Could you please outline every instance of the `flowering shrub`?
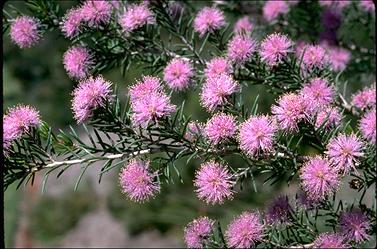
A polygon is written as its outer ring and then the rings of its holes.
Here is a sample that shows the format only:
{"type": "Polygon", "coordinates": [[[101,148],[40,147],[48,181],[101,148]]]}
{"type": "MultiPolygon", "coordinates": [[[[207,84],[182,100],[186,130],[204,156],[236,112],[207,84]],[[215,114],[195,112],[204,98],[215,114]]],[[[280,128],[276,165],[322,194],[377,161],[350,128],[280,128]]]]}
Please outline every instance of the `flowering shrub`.
{"type": "MultiPolygon", "coordinates": [[[[194,160],[201,164],[192,180],[192,190],[204,205],[220,205],[233,202],[242,192],[259,196],[258,184],[288,184],[298,182],[301,189],[293,196],[281,195],[267,203],[266,210],[249,209],[239,214],[225,227],[207,214],[188,223],[182,233],[187,246],[192,248],[213,247],[249,248],[254,246],[293,248],[337,248],[358,247],[372,238],[376,230],[376,206],[366,206],[362,200],[376,181],[376,86],[370,80],[367,87],[349,97],[343,71],[351,68],[354,74],[360,73],[361,66],[356,64],[363,60],[369,73],[376,74],[370,56],[375,54],[374,49],[361,48],[343,41],[338,44],[355,48],[350,51],[331,41],[299,41],[298,33],[306,32],[305,28],[297,27],[297,16],[332,11],[340,15],[323,17],[322,23],[331,31],[339,28],[341,12],[363,14],[374,22],[373,3],[363,0],[359,2],[335,1],[269,1],[252,5],[260,13],[261,24],[243,14],[234,23],[228,18],[228,12],[239,14],[236,10],[249,3],[226,1],[218,1],[194,8],[191,4],[157,0],[138,2],[86,0],[63,13],[56,1],[28,1],[27,6],[35,16],[7,17],[4,27],[15,45],[22,49],[37,46],[47,30],[59,30],[62,37],[70,41],[71,45],[62,56],[62,65],[71,79],[78,83],[72,93],[72,114],[78,125],[70,130],[57,132],[43,120],[43,116],[33,106],[21,105],[8,109],[3,117],[4,186],[30,182],[38,172],[45,172],[45,182],[52,171],[59,171],[59,177],[68,167],[81,166],[83,170],[77,181],[76,190],[84,173],[95,162],[103,162],[99,177],[111,170],[119,170],[119,186],[129,200],[141,203],[150,201],[164,190],[164,185],[172,183],[172,168],[179,175],[181,170],[174,165],[176,161],[183,159],[187,165],[194,160]],[[145,67],[144,75],[137,79],[125,95],[119,93],[116,88],[117,82],[110,82],[101,75],[108,70],[119,67],[124,75],[132,63],[145,67]],[[174,96],[184,97],[187,92],[193,92],[198,98],[201,106],[209,115],[208,120],[192,120],[183,103],[175,100],[174,96]],[[266,113],[261,113],[259,97],[244,96],[247,89],[257,89],[258,84],[274,96],[274,101],[266,113]],[[338,199],[337,191],[348,182],[358,196],[351,204],[338,199]],[[86,144],[77,134],[78,126],[83,129],[90,142],[86,144]],[[251,181],[254,191],[245,183],[251,181]]],[[[313,30],[307,34],[322,38],[313,30]]]]}

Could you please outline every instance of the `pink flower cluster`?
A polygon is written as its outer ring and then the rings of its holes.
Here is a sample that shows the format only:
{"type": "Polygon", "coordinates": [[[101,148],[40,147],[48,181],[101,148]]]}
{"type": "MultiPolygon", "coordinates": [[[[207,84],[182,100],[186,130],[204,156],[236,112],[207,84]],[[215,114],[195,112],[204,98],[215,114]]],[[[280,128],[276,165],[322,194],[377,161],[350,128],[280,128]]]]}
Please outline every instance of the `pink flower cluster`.
{"type": "Polygon", "coordinates": [[[330,62],[331,66],[334,71],[340,71],[344,70],[351,59],[351,53],[347,50],[343,48],[337,47],[330,47],[328,50],[328,58],[330,62]]]}
{"type": "Polygon", "coordinates": [[[154,179],[157,175],[157,173],[151,173],[149,170],[149,162],[140,160],[134,159],[127,164],[122,170],[119,175],[120,185],[124,194],[128,196],[130,200],[142,203],[148,200],[153,197],[160,192],[160,187],[159,183],[154,181],[154,179]]]}
{"type": "Polygon", "coordinates": [[[277,19],[279,15],[285,14],[288,13],[289,9],[289,6],[286,1],[278,0],[269,0],[268,2],[267,0],[263,7],[263,17],[269,22],[271,22],[277,19]]]}
{"type": "Polygon", "coordinates": [[[376,142],[376,109],[374,108],[366,113],[361,119],[359,125],[359,130],[360,130],[363,137],[368,141],[373,144],[377,143],[376,142]]]}
{"type": "Polygon", "coordinates": [[[204,36],[206,33],[210,33],[215,31],[216,30],[220,29],[226,25],[225,17],[224,16],[223,12],[219,9],[215,7],[206,7],[204,8],[198,12],[197,16],[195,17],[193,26],[195,31],[198,32],[200,36],[204,36]]]}
{"type": "Polygon", "coordinates": [[[205,135],[209,140],[209,141],[215,145],[219,144],[219,143],[231,138],[235,135],[237,128],[236,122],[234,117],[233,116],[222,113],[218,114],[215,114],[210,120],[209,119],[204,129],[204,133],[205,135]]]}
{"type": "Polygon", "coordinates": [[[39,21],[39,20],[36,19],[32,17],[26,16],[20,16],[15,19],[12,23],[10,29],[10,36],[14,43],[20,47],[21,48],[27,48],[31,47],[37,43],[40,39],[41,37],[40,32],[39,30],[41,25],[39,21]]]}
{"type": "Polygon", "coordinates": [[[318,78],[314,78],[307,84],[301,89],[300,94],[302,98],[305,103],[306,113],[310,115],[315,113],[319,110],[326,106],[330,105],[334,101],[335,95],[335,88],[331,85],[329,83],[326,79],[318,78]]]}
{"type": "Polygon", "coordinates": [[[359,3],[359,7],[365,11],[367,12],[374,13],[375,9],[375,2],[374,4],[373,0],[360,0],[359,3]]]}
{"type": "Polygon", "coordinates": [[[234,29],[234,33],[241,34],[247,34],[251,33],[254,27],[254,26],[250,21],[249,17],[247,16],[245,16],[241,18],[235,23],[234,29]]]}
{"type": "Polygon", "coordinates": [[[201,217],[199,218],[194,220],[188,224],[187,225],[184,230],[184,236],[185,242],[188,248],[204,248],[210,237],[213,233],[214,224],[215,222],[207,217],[201,217]]]}
{"type": "Polygon", "coordinates": [[[361,243],[369,239],[371,237],[367,234],[372,227],[370,222],[367,216],[360,210],[354,210],[352,211],[344,212],[340,215],[339,222],[339,227],[340,233],[344,235],[346,239],[350,241],[354,241],[357,243],[361,243]]]}
{"type": "Polygon", "coordinates": [[[232,68],[228,60],[224,58],[220,57],[215,57],[208,62],[206,63],[206,67],[204,71],[207,78],[209,78],[217,76],[221,74],[230,74],[232,70],[232,68]]]}
{"type": "Polygon", "coordinates": [[[376,85],[375,82],[372,86],[364,88],[363,90],[352,96],[352,100],[351,104],[356,107],[363,110],[369,107],[372,107],[376,105],[376,85]]]}
{"type": "Polygon", "coordinates": [[[63,56],[63,64],[66,71],[69,76],[70,77],[76,79],[80,79],[84,78],[88,76],[95,62],[94,57],[91,53],[86,47],[80,46],[73,46],[66,51],[63,56]]]}
{"type": "Polygon", "coordinates": [[[105,105],[106,101],[111,100],[111,94],[112,92],[111,87],[111,83],[107,81],[101,76],[91,77],[87,79],[81,81],[78,86],[73,92],[72,109],[74,113],[74,116],[78,123],[84,122],[86,120],[92,115],[94,110],[105,105]]]}
{"type": "Polygon", "coordinates": [[[340,113],[338,108],[329,106],[328,107],[322,108],[318,111],[317,116],[316,114],[315,126],[317,129],[321,127],[326,128],[332,128],[336,127],[340,124],[342,119],[342,115],[340,113]]]}
{"type": "Polygon", "coordinates": [[[351,247],[344,241],[346,240],[342,235],[334,233],[322,233],[317,237],[313,243],[313,248],[328,248],[328,249],[332,248],[336,249],[347,248],[351,247]]]}
{"type": "Polygon", "coordinates": [[[283,59],[287,57],[288,53],[293,52],[292,45],[293,47],[293,43],[286,35],[278,34],[280,33],[275,33],[268,36],[262,41],[260,50],[261,60],[267,63],[268,65],[273,66],[280,62],[283,59]]]}
{"type": "Polygon", "coordinates": [[[265,216],[265,218],[268,223],[283,223],[288,222],[290,218],[290,213],[294,211],[293,210],[290,204],[287,196],[280,196],[276,198],[268,205],[265,216]]]}
{"type": "Polygon", "coordinates": [[[135,4],[128,6],[124,12],[119,16],[119,21],[118,21],[121,27],[123,28],[124,32],[128,33],[133,31],[145,25],[150,24],[154,24],[155,22],[155,18],[153,12],[148,8],[147,4],[143,3],[137,5],[135,4]]]}
{"type": "Polygon", "coordinates": [[[172,89],[176,91],[180,91],[185,89],[189,86],[191,78],[194,74],[193,68],[192,67],[190,63],[186,60],[180,58],[176,58],[172,60],[168,63],[168,64],[164,70],[164,79],[167,83],[168,86],[172,89]]]}
{"type": "Polygon", "coordinates": [[[237,64],[242,64],[244,63],[251,58],[252,54],[256,51],[256,42],[252,39],[246,36],[242,35],[236,35],[229,41],[228,46],[228,56],[229,60],[237,64]]]}
{"type": "Polygon", "coordinates": [[[302,63],[303,68],[308,69],[306,70],[311,70],[315,68],[322,68],[329,63],[329,57],[324,48],[318,45],[307,45],[304,49],[304,53],[302,63]]]}
{"type": "Polygon", "coordinates": [[[83,22],[84,18],[83,17],[81,8],[73,8],[69,10],[68,10],[64,17],[63,16],[63,20],[61,24],[61,29],[66,38],[72,38],[79,34],[81,30],[81,26],[83,22]]]}

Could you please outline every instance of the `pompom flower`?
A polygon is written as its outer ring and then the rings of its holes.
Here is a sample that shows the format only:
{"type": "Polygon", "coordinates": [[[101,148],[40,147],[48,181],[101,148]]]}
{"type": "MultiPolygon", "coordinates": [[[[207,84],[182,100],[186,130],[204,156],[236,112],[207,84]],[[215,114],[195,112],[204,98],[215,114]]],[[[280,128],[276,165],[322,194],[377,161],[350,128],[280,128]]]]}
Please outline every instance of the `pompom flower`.
{"type": "Polygon", "coordinates": [[[204,84],[203,83],[202,91],[200,95],[201,105],[209,111],[214,111],[216,107],[226,104],[227,98],[232,94],[238,91],[239,87],[238,83],[229,75],[225,74],[220,74],[222,75],[218,75],[211,77],[207,78],[204,84]]]}
{"type": "Polygon", "coordinates": [[[318,45],[309,45],[305,47],[305,51],[303,57],[302,64],[305,68],[310,70],[316,67],[321,68],[328,63],[328,56],[325,50],[325,49],[318,45]]]}
{"type": "Polygon", "coordinates": [[[376,86],[374,83],[372,86],[364,88],[363,90],[352,96],[352,100],[351,104],[356,107],[362,109],[362,110],[372,106],[375,106],[376,104],[376,86]]]}
{"type": "Polygon", "coordinates": [[[274,122],[271,121],[270,117],[266,116],[251,116],[248,120],[241,124],[240,128],[239,137],[240,149],[250,156],[254,156],[260,153],[267,153],[273,151],[273,145],[275,133],[277,129],[274,122]]]}
{"type": "Polygon", "coordinates": [[[90,51],[86,48],[81,46],[73,46],[66,51],[63,56],[63,64],[65,69],[67,73],[71,78],[80,79],[85,78],[90,72],[94,64],[94,60],[93,56],[90,51]]]}
{"type": "Polygon", "coordinates": [[[363,144],[357,136],[353,134],[349,135],[341,134],[336,137],[332,138],[329,142],[326,148],[327,149],[326,153],[335,169],[344,172],[346,175],[351,169],[355,169],[355,163],[357,163],[359,157],[363,156],[362,150],[363,148],[363,144]]]}
{"type": "Polygon", "coordinates": [[[206,33],[210,33],[215,31],[216,30],[220,29],[226,25],[225,18],[223,12],[219,9],[215,7],[204,7],[203,9],[199,11],[196,17],[195,17],[193,26],[195,31],[198,32],[200,36],[204,36],[206,33]]]}
{"type": "Polygon", "coordinates": [[[335,127],[339,125],[342,119],[342,117],[340,113],[338,108],[332,107],[325,107],[327,108],[321,110],[317,113],[315,123],[315,127],[318,128],[322,126],[324,128],[328,128],[335,127]]]}
{"type": "Polygon", "coordinates": [[[206,67],[204,73],[205,71],[205,76],[208,78],[217,76],[221,74],[230,74],[232,69],[230,64],[228,60],[224,58],[218,57],[211,59],[210,61],[206,63],[206,67]]]}
{"type": "Polygon", "coordinates": [[[271,66],[274,66],[287,56],[289,52],[293,52],[292,45],[293,47],[293,42],[285,35],[277,33],[275,33],[268,36],[262,41],[260,50],[261,60],[271,66]]]}
{"type": "Polygon", "coordinates": [[[119,179],[121,188],[123,193],[126,194],[129,199],[136,202],[142,203],[154,197],[158,193],[160,192],[160,187],[159,183],[154,181],[154,179],[157,175],[157,172],[153,173],[149,171],[149,161],[141,161],[135,159],[128,163],[121,171],[119,175],[119,179]]]}
{"type": "Polygon", "coordinates": [[[144,76],[142,80],[143,81],[138,81],[135,85],[131,86],[129,90],[129,94],[131,102],[134,102],[140,99],[148,97],[150,94],[162,91],[162,87],[160,81],[157,77],[149,76],[144,76]]]}
{"type": "Polygon", "coordinates": [[[339,222],[339,232],[345,236],[347,240],[351,241],[355,241],[357,243],[361,243],[367,240],[369,240],[370,236],[368,235],[368,231],[372,228],[371,223],[366,215],[360,210],[354,210],[352,211],[344,212],[340,215],[339,222]]]}
{"type": "Polygon", "coordinates": [[[275,224],[276,223],[281,223],[288,222],[290,218],[290,214],[293,210],[290,204],[287,196],[279,196],[270,203],[267,208],[265,216],[267,222],[275,224]]]}
{"type": "Polygon", "coordinates": [[[167,83],[168,86],[172,89],[176,91],[180,91],[185,89],[189,86],[190,82],[190,78],[194,75],[193,69],[190,63],[187,61],[180,58],[176,58],[172,60],[171,60],[164,70],[164,79],[167,83]]]}
{"type": "Polygon", "coordinates": [[[360,121],[359,126],[359,130],[360,130],[363,137],[371,143],[374,144],[376,143],[376,109],[372,109],[364,115],[360,121]]]}
{"type": "Polygon", "coordinates": [[[341,71],[345,69],[351,58],[351,54],[348,50],[338,47],[333,47],[328,50],[329,58],[328,56],[332,69],[335,71],[341,71]]]}
{"type": "Polygon", "coordinates": [[[188,224],[187,225],[184,230],[184,236],[185,242],[188,248],[204,248],[204,246],[208,242],[210,237],[213,233],[213,229],[215,221],[212,220],[207,217],[201,217],[199,218],[194,220],[188,224]]]}
{"type": "Polygon", "coordinates": [[[264,227],[260,220],[259,214],[251,212],[244,212],[239,216],[234,219],[228,226],[225,235],[227,242],[228,247],[233,248],[249,248],[254,247],[255,243],[261,240],[263,236],[264,227]]]}
{"type": "Polygon", "coordinates": [[[345,242],[345,238],[342,235],[334,233],[322,233],[317,237],[313,243],[313,248],[324,248],[328,249],[332,248],[336,249],[341,248],[349,248],[349,244],[348,246],[345,242]]]}
{"type": "Polygon", "coordinates": [[[61,29],[65,37],[70,38],[72,38],[77,35],[80,31],[80,27],[84,20],[84,16],[83,16],[81,8],[71,8],[66,14],[63,18],[63,21],[61,25],[61,29]]]}
{"type": "Polygon", "coordinates": [[[10,36],[13,42],[21,48],[27,48],[31,47],[37,43],[40,40],[41,36],[39,32],[40,25],[41,25],[39,21],[36,19],[32,17],[26,16],[20,16],[15,19],[12,23],[10,27],[10,36]]]}
{"type": "Polygon", "coordinates": [[[317,156],[312,158],[303,165],[300,176],[301,181],[301,185],[304,191],[305,191],[309,198],[315,201],[319,201],[322,200],[330,194],[337,189],[340,183],[338,175],[336,170],[331,166],[329,161],[319,156],[317,156]]]}
{"type": "Polygon", "coordinates": [[[100,107],[104,106],[107,100],[111,100],[111,94],[112,92],[111,87],[111,83],[107,81],[101,76],[94,77],[96,78],[91,77],[87,79],[80,82],[77,88],[73,91],[72,109],[74,113],[74,117],[79,124],[89,118],[88,117],[92,115],[93,110],[100,107]]]}
{"type": "Polygon", "coordinates": [[[236,126],[235,118],[232,116],[221,113],[219,114],[215,114],[207,123],[204,129],[204,133],[205,135],[209,140],[211,142],[216,145],[223,141],[233,137],[234,136],[237,129],[237,124],[236,126]]]}
{"type": "Polygon", "coordinates": [[[360,0],[359,3],[359,7],[365,11],[368,12],[374,13],[375,9],[375,5],[373,1],[371,0],[360,0]]]}
{"type": "Polygon", "coordinates": [[[129,6],[119,18],[119,23],[121,27],[122,27],[124,32],[128,33],[133,31],[145,25],[155,23],[155,18],[153,12],[149,10],[148,6],[144,3],[142,3],[137,5],[135,4],[129,5],[129,6]]]}
{"type": "Polygon", "coordinates": [[[306,114],[305,113],[306,109],[305,104],[301,96],[293,93],[287,93],[282,95],[278,101],[277,105],[272,105],[271,110],[272,114],[276,116],[275,117],[281,129],[285,130],[289,132],[293,132],[298,131],[298,123],[306,118],[306,114]]]}
{"type": "Polygon", "coordinates": [[[110,20],[113,7],[111,3],[109,1],[93,0],[86,0],[83,4],[81,8],[81,16],[82,14],[84,20],[88,25],[90,27],[99,26],[97,25],[108,23],[110,20]]]}
{"type": "Polygon", "coordinates": [[[202,133],[203,129],[203,125],[195,121],[190,121],[188,125],[187,124],[187,129],[184,137],[189,141],[193,141],[199,137],[202,133]]]}
{"type": "Polygon", "coordinates": [[[240,35],[236,35],[236,36],[232,38],[228,44],[228,48],[227,51],[229,60],[238,64],[241,64],[245,62],[249,59],[250,59],[252,55],[256,50],[256,42],[252,39],[246,36],[240,35]]]}
{"type": "Polygon", "coordinates": [[[288,13],[289,9],[289,5],[285,2],[287,1],[274,0],[270,0],[266,2],[265,3],[263,7],[263,17],[269,22],[271,22],[277,19],[279,15],[288,13]]]}
{"type": "Polygon", "coordinates": [[[231,179],[232,177],[227,168],[219,163],[212,161],[201,164],[200,169],[196,173],[194,181],[194,185],[196,188],[195,192],[196,192],[199,199],[204,200],[208,204],[221,204],[227,199],[233,199],[233,192],[231,189],[235,183],[231,179]]]}
{"type": "Polygon", "coordinates": [[[251,32],[253,29],[253,25],[250,21],[249,17],[247,16],[243,16],[245,17],[240,18],[236,23],[234,27],[234,33],[241,34],[246,34],[251,33],[251,32]]]}
{"type": "Polygon", "coordinates": [[[301,89],[300,93],[304,102],[305,102],[306,111],[308,114],[312,114],[330,104],[334,101],[335,95],[335,88],[325,79],[318,78],[314,78],[307,84],[301,89]]]}

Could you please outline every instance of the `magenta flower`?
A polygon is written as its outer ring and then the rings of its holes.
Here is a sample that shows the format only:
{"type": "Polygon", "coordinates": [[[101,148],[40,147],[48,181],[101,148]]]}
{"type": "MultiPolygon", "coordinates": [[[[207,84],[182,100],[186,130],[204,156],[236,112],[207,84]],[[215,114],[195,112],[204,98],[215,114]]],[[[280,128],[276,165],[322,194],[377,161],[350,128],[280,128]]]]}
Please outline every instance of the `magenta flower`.
{"type": "Polygon", "coordinates": [[[333,127],[335,127],[339,125],[342,119],[342,115],[340,113],[338,108],[332,107],[326,107],[318,112],[316,116],[315,125],[316,128],[322,127],[327,129],[333,127]]]}
{"type": "Polygon", "coordinates": [[[195,121],[190,121],[187,127],[186,133],[185,133],[184,137],[189,141],[193,141],[195,140],[201,135],[204,128],[203,129],[203,125],[195,121]]]}
{"type": "Polygon", "coordinates": [[[65,37],[69,38],[73,38],[75,36],[81,31],[80,28],[81,25],[84,20],[84,16],[83,16],[81,8],[72,8],[67,12],[63,18],[63,21],[61,25],[61,29],[65,37]]]}
{"type": "Polygon", "coordinates": [[[149,10],[148,6],[144,3],[142,3],[137,5],[135,4],[130,5],[119,18],[119,23],[122,28],[123,28],[124,32],[128,33],[133,31],[145,25],[155,23],[155,18],[153,12],[149,10]]]}
{"type": "Polygon", "coordinates": [[[201,105],[209,111],[214,111],[216,107],[226,104],[227,100],[227,97],[236,92],[239,88],[238,82],[236,82],[230,75],[224,74],[220,74],[222,75],[218,75],[211,77],[207,78],[203,86],[202,91],[200,95],[201,105]]]}
{"type": "Polygon", "coordinates": [[[339,227],[340,233],[344,235],[345,236],[347,240],[354,241],[357,243],[361,243],[367,240],[369,240],[370,236],[368,235],[368,231],[372,228],[371,223],[366,215],[360,210],[354,210],[352,211],[344,212],[340,215],[339,222],[339,227]]]}
{"type": "Polygon", "coordinates": [[[232,68],[229,62],[227,59],[219,57],[217,57],[210,60],[210,61],[206,63],[206,67],[204,71],[207,78],[209,78],[217,76],[221,74],[230,74],[232,70],[232,68]]]}
{"type": "Polygon", "coordinates": [[[220,29],[226,25],[225,18],[223,12],[219,9],[215,7],[204,7],[203,9],[199,11],[196,17],[195,17],[193,26],[195,31],[199,33],[200,36],[204,36],[207,33],[211,33],[215,31],[216,30],[220,29]]]}
{"type": "Polygon", "coordinates": [[[328,50],[329,58],[330,63],[333,70],[336,71],[341,71],[345,69],[351,58],[351,54],[348,50],[338,47],[333,47],[328,50]]]}
{"type": "Polygon", "coordinates": [[[94,64],[94,58],[90,51],[86,48],[82,46],[73,46],[66,51],[63,56],[63,61],[64,67],[67,73],[71,78],[80,79],[84,78],[89,75],[90,71],[92,68],[94,64]]]}
{"type": "Polygon", "coordinates": [[[305,47],[305,51],[303,56],[302,65],[303,67],[308,69],[310,70],[316,67],[321,68],[328,63],[328,56],[325,50],[325,49],[320,46],[316,45],[309,45],[305,47]]]}
{"type": "Polygon", "coordinates": [[[372,86],[364,88],[363,90],[352,96],[352,100],[351,104],[356,107],[362,109],[362,110],[372,106],[375,106],[376,104],[376,86],[374,83],[372,86]]]}
{"type": "Polygon", "coordinates": [[[184,230],[184,236],[185,242],[188,248],[204,248],[204,247],[209,241],[210,236],[213,234],[213,230],[215,221],[212,220],[207,217],[201,217],[199,218],[194,220],[188,224],[187,225],[184,230]]]}
{"type": "Polygon", "coordinates": [[[289,5],[284,1],[282,1],[276,0],[278,1],[272,0],[268,0],[263,7],[263,17],[269,22],[271,22],[277,19],[279,15],[288,13],[289,9],[289,5]]]}
{"type": "Polygon", "coordinates": [[[293,52],[292,45],[293,47],[293,42],[285,35],[277,33],[275,33],[268,36],[262,41],[260,50],[261,60],[267,63],[268,65],[273,66],[280,62],[280,61],[286,57],[287,57],[288,53],[293,52]]]}
{"type": "Polygon", "coordinates": [[[164,79],[167,83],[168,86],[172,89],[176,91],[180,91],[185,89],[189,86],[191,77],[195,74],[194,73],[193,68],[189,62],[183,59],[179,58],[174,58],[176,59],[171,60],[164,70],[164,79]]]}
{"type": "Polygon", "coordinates": [[[225,113],[219,113],[221,114],[216,114],[209,120],[208,121],[204,129],[204,133],[207,138],[208,138],[210,142],[216,145],[223,141],[233,137],[234,136],[237,129],[237,125],[236,124],[235,119],[233,116],[224,114],[225,113]]]}
{"type": "Polygon", "coordinates": [[[18,16],[12,23],[10,27],[10,36],[13,42],[21,48],[27,48],[31,47],[37,43],[40,40],[41,36],[39,31],[40,25],[41,27],[40,21],[32,17],[26,16],[18,16]]]}
{"type": "Polygon", "coordinates": [[[234,183],[231,179],[232,177],[227,168],[219,163],[212,161],[201,164],[200,169],[196,173],[194,181],[194,185],[196,188],[195,192],[200,200],[204,200],[208,204],[221,204],[227,199],[233,199],[233,192],[231,188],[233,187],[234,183]]]}
{"type": "Polygon", "coordinates": [[[249,17],[247,16],[245,16],[241,18],[235,23],[234,29],[234,33],[241,34],[246,34],[251,33],[252,29],[253,31],[254,26],[250,21],[249,17]]]}
{"type": "Polygon", "coordinates": [[[355,165],[358,161],[358,158],[364,155],[362,152],[363,144],[357,136],[353,134],[349,135],[341,134],[336,137],[332,138],[329,142],[326,148],[327,148],[326,154],[327,154],[332,164],[336,170],[344,172],[346,175],[351,169],[355,169],[355,165]]]}
{"type": "Polygon", "coordinates": [[[360,0],[359,3],[359,7],[363,9],[363,10],[367,12],[371,12],[373,14],[375,10],[375,5],[373,1],[371,0],[360,0]]]}
{"type": "Polygon", "coordinates": [[[296,41],[296,44],[295,55],[299,62],[301,60],[302,54],[303,53],[305,48],[310,45],[306,42],[301,40],[297,40],[299,41],[296,41]]]}
{"type": "Polygon", "coordinates": [[[121,188],[123,193],[126,194],[129,199],[136,202],[142,203],[152,198],[158,193],[160,192],[160,187],[159,183],[154,181],[154,179],[157,175],[157,172],[153,173],[149,172],[149,161],[142,161],[135,159],[128,163],[121,171],[119,175],[119,179],[121,188]]]}
{"type": "Polygon", "coordinates": [[[168,96],[161,92],[154,92],[141,98],[136,101],[132,102],[132,118],[134,125],[146,126],[152,121],[156,121],[164,117],[168,116],[176,110],[175,105],[172,105],[168,96]]]}
{"type": "Polygon", "coordinates": [[[371,143],[374,144],[376,143],[376,109],[372,109],[364,115],[360,121],[359,126],[359,130],[360,130],[363,137],[371,143]]]}
{"type": "Polygon", "coordinates": [[[151,94],[154,93],[158,93],[162,91],[162,87],[160,81],[157,77],[149,76],[144,76],[142,80],[143,81],[138,81],[136,84],[129,88],[129,95],[132,103],[140,99],[145,98],[151,94]]]}
{"type": "Polygon", "coordinates": [[[308,114],[312,114],[330,104],[334,101],[335,95],[335,90],[334,86],[330,85],[328,81],[325,79],[318,78],[314,78],[307,84],[301,89],[300,94],[301,95],[306,107],[306,111],[308,114]]]}
{"type": "Polygon", "coordinates": [[[322,233],[317,237],[313,243],[313,248],[323,248],[327,249],[334,248],[336,249],[341,248],[349,248],[350,246],[346,244],[345,239],[342,235],[334,233],[322,233]]]}
{"type": "Polygon", "coordinates": [[[298,194],[297,195],[297,200],[298,204],[302,206],[304,208],[309,210],[314,208],[318,206],[320,203],[320,201],[318,200],[314,200],[304,191],[300,190],[298,194]]]}
{"type": "Polygon", "coordinates": [[[340,11],[351,3],[351,1],[347,1],[329,0],[319,0],[319,4],[323,7],[332,8],[340,10],[340,11]]]}
{"type": "Polygon", "coordinates": [[[99,25],[102,24],[108,23],[110,20],[113,7],[111,3],[109,1],[91,0],[86,0],[83,4],[81,8],[81,14],[85,22],[87,22],[88,26],[90,27],[94,27],[99,25]]]}
{"type": "Polygon", "coordinates": [[[241,150],[245,152],[247,155],[254,156],[260,153],[267,153],[273,150],[274,137],[277,129],[275,123],[271,121],[270,117],[266,116],[251,116],[248,120],[241,124],[240,128],[239,137],[239,141],[241,150]]]}
{"type": "Polygon", "coordinates": [[[72,109],[74,113],[74,117],[79,124],[86,120],[91,116],[94,110],[105,105],[106,101],[111,100],[111,94],[112,92],[111,87],[111,83],[107,81],[101,76],[94,77],[96,78],[91,77],[87,79],[81,81],[78,86],[73,92],[72,109]]]}
{"type": "Polygon", "coordinates": [[[315,201],[319,201],[322,200],[330,194],[337,189],[340,183],[338,175],[336,170],[331,167],[329,161],[319,156],[315,156],[317,157],[313,157],[302,166],[300,176],[302,188],[307,194],[309,198],[315,201]]]}
{"type": "Polygon", "coordinates": [[[252,39],[246,36],[240,35],[235,35],[229,42],[227,51],[229,60],[233,62],[238,64],[242,64],[251,58],[252,54],[256,51],[256,42],[252,39]]]}
{"type": "Polygon", "coordinates": [[[39,112],[33,107],[26,105],[19,105],[9,109],[6,115],[3,116],[3,147],[5,151],[9,149],[13,141],[20,138],[25,133],[29,132],[30,128],[39,126],[41,123],[39,112]]]}
{"type": "Polygon", "coordinates": [[[251,212],[245,212],[236,218],[229,224],[225,233],[226,238],[228,247],[233,248],[250,248],[254,246],[256,242],[261,240],[263,236],[263,232],[264,228],[263,224],[261,223],[259,214],[251,212]]]}
{"type": "Polygon", "coordinates": [[[288,222],[290,218],[290,214],[293,210],[290,204],[287,196],[280,196],[276,198],[268,205],[265,216],[267,222],[275,224],[276,223],[283,223],[288,222]]]}
{"type": "Polygon", "coordinates": [[[293,132],[298,131],[298,123],[306,118],[305,110],[306,111],[305,103],[302,98],[302,96],[292,93],[287,93],[282,95],[278,101],[277,105],[272,105],[271,110],[272,114],[274,114],[281,129],[285,130],[289,132],[293,132]]]}

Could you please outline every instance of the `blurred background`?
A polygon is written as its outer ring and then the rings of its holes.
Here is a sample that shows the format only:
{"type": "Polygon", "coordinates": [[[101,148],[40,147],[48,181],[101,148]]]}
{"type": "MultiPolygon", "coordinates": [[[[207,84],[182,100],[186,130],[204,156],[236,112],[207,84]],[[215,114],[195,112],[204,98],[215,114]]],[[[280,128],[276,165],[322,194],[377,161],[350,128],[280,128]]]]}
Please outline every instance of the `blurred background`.
{"type": "MultiPolygon", "coordinates": [[[[180,168],[183,184],[177,178],[174,185],[164,185],[161,194],[147,204],[136,204],[129,201],[122,195],[118,186],[118,173],[121,168],[116,168],[110,172],[98,184],[98,175],[101,165],[93,165],[84,177],[78,191],[74,191],[74,185],[81,167],[71,167],[58,180],[53,174],[49,177],[45,193],[41,194],[41,173],[33,186],[22,187],[17,191],[14,184],[5,192],[4,201],[5,233],[5,247],[183,247],[183,227],[191,220],[201,215],[207,215],[213,218],[218,218],[223,227],[236,215],[245,210],[256,208],[263,209],[270,199],[283,193],[293,197],[297,191],[298,186],[295,180],[289,187],[285,184],[263,185],[263,179],[258,179],[258,193],[254,192],[250,184],[246,184],[244,189],[234,199],[221,206],[208,206],[198,200],[193,191],[192,181],[194,172],[200,163],[193,161],[187,166],[184,161],[176,164],[180,168]]],[[[31,49],[20,49],[11,43],[8,32],[3,35],[3,113],[9,107],[21,103],[32,105],[39,109],[43,120],[50,124],[55,131],[66,130],[68,125],[75,125],[70,108],[71,102],[71,93],[77,83],[69,79],[62,65],[62,56],[70,45],[69,40],[65,39],[56,31],[46,32],[41,42],[31,49]]],[[[278,30],[283,30],[296,40],[300,39],[312,42],[319,41],[321,32],[326,31],[326,24],[323,20],[323,9],[316,3],[299,2],[282,21],[287,25],[266,26],[264,31],[268,33],[278,30]],[[304,15],[308,11],[318,15],[308,21],[301,19],[299,15],[304,15]],[[303,28],[303,32],[295,32],[289,22],[300,23],[303,28]],[[309,29],[316,30],[309,33],[309,29]]],[[[335,40],[374,50],[374,19],[361,23],[349,18],[357,16],[367,16],[354,6],[350,15],[345,16],[335,13],[341,25],[335,30],[335,40]]],[[[375,56],[370,54],[366,61],[357,62],[358,54],[351,62],[341,77],[348,80],[347,97],[352,93],[375,81],[375,56]]],[[[237,3],[239,7],[226,14],[231,24],[243,15],[249,15],[252,21],[258,25],[266,25],[261,15],[262,1],[237,3]]],[[[126,94],[127,87],[144,74],[141,67],[131,66],[124,78],[118,68],[104,73],[104,77],[118,85],[121,94],[126,94]]],[[[204,123],[209,116],[199,105],[198,90],[174,96],[173,102],[177,104],[186,99],[185,113],[204,123]]],[[[254,86],[245,92],[246,102],[253,99],[259,94],[259,113],[267,113],[276,96],[269,94],[263,86],[254,86]]],[[[29,15],[22,1],[7,1],[3,7],[11,14],[14,7],[29,15]]],[[[358,193],[348,188],[348,184],[344,184],[339,197],[352,200],[358,193]]],[[[63,16],[65,11],[78,3],[78,1],[60,1],[63,16]]],[[[368,207],[374,203],[372,189],[366,198],[368,207]]],[[[231,163],[236,165],[239,160],[230,158],[231,163]]],[[[212,5],[208,2],[201,2],[197,5],[212,5]]],[[[236,3],[229,0],[230,7],[236,3]]]]}

